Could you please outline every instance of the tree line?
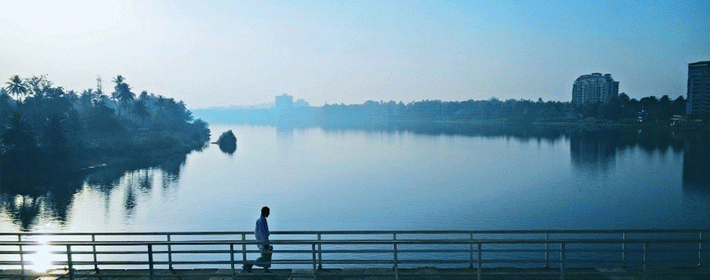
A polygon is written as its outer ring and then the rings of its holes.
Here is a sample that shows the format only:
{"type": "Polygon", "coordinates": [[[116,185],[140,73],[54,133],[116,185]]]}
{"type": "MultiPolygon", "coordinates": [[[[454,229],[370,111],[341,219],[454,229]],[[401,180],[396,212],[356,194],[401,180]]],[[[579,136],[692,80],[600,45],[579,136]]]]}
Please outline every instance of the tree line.
{"type": "Polygon", "coordinates": [[[559,122],[577,122],[581,120],[592,120],[606,122],[648,122],[660,125],[670,124],[671,116],[676,115],[685,115],[686,101],[681,95],[672,101],[666,94],[659,99],[653,96],[645,97],[639,100],[633,99],[623,93],[606,103],[590,103],[577,106],[571,102],[549,101],[545,102],[540,99],[536,101],[511,99],[503,101],[493,98],[486,100],[449,101],[433,100],[426,100],[408,103],[390,101],[386,102],[367,101],[362,104],[349,105],[337,104],[323,106],[320,119],[322,123],[338,124],[353,123],[369,123],[444,122],[455,122],[470,123],[483,122],[506,123],[559,122]]]}
{"type": "Polygon", "coordinates": [[[13,178],[25,173],[55,173],[70,172],[92,165],[134,158],[155,156],[168,153],[185,152],[203,147],[209,139],[209,130],[206,122],[194,118],[183,102],[144,91],[136,95],[124,77],[119,75],[112,79],[113,90],[108,94],[103,91],[101,78],[97,78],[97,89],[85,89],[79,93],[53,84],[45,75],[22,78],[16,75],[11,77],[0,90],[0,163],[2,179],[13,178]]]}

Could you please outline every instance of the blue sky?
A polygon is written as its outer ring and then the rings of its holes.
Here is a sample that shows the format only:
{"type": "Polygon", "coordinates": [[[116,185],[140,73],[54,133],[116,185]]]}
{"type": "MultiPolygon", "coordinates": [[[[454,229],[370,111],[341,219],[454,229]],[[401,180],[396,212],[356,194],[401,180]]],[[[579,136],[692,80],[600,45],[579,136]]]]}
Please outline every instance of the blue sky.
{"type": "Polygon", "coordinates": [[[274,96],[286,93],[318,106],[328,103],[361,103],[367,100],[412,102],[425,99],[458,100],[500,98],[570,101],[573,82],[578,76],[594,72],[609,73],[620,82],[620,90],[633,98],[668,95],[674,97],[686,94],[687,63],[710,59],[710,1],[492,1],[481,3],[474,1],[207,1],[0,1],[0,79],[4,82],[12,75],[28,76],[45,74],[58,85],[78,91],[96,87],[96,77],[101,76],[105,91],[112,91],[111,78],[121,74],[137,93],[143,90],[185,101],[190,108],[273,103],[274,96]]]}

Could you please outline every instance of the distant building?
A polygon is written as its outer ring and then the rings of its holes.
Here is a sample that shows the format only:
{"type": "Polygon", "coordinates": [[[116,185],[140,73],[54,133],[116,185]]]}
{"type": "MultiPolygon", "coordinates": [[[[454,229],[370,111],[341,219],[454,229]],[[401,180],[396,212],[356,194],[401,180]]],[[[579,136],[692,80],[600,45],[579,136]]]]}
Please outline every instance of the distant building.
{"type": "Polygon", "coordinates": [[[309,107],[308,101],[307,103],[304,99],[298,99],[293,103],[294,107],[309,107]]]}
{"type": "Polygon", "coordinates": [[[586,103],[594,103],[598,102],[607,103],[613,98],[618,96],[619,82],[612,79],[611,74],[591,73],[593,74],[583,75],[576,79],[573,86],[572,101],[575,105],[580,105],[586,103]]]}
{"type": "Polygon", "coordinates": [[[690,63],[688,66],[687,102],[686,112],[691,115],[700,116],[710,116],[710,61],[702,61],[700,62],[690,63]]]}
{"type": "Polygon", "coordinates": [[[281,110],[285,110],[289,109],[293,107],[293,97],[284,93],[284,94],[275,97],[275,105],[276,109],[281,110]]]}

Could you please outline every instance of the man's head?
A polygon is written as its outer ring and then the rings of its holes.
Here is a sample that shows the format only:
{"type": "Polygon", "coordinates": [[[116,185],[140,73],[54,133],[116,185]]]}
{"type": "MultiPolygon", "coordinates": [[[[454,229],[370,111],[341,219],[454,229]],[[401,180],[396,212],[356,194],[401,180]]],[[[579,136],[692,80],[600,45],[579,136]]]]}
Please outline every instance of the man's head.
{"type": "Polygon", "coordinates": [[[262,207],[261,211],[261,215],[265,217],[268,217],[270,213],[270,211],[269,207],[265,206],[263,207],[262,207]]]}

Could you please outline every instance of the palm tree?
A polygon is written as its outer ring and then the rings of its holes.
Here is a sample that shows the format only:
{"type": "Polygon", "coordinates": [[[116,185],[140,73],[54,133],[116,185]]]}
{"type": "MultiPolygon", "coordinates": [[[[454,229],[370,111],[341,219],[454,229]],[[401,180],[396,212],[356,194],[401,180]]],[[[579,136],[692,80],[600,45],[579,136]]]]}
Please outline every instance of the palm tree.
{"type": "Polygon", "coordinates": [[[68,149],[67,140],[65,136],[64,125],[66,121],[65,117],[59,114],[54,114],[48,119],[44,133],[40,139],[41,145],[46,151],[46,154],[50,156],[50,159],[55,159],[65,156],[68,149]]]}
{"type": "Polygon", "coordinates": [[[26,78],[24,81],[28,91],[27,93],[28,95],[41,96],[44,91],[52,87],[52,83],[48,80],[46,75],[41,75],[39,76],[34,76],[30,78],[26,78]]]}
{"type": "Polygon", "coordinates": [[[141,92],[139,98],[141,100],[145,100],[143,101],[147,100],[148,96],[148,92],[144,90],[144,91],[141,92]]]}
{"type": "Polygon", "coordinates": [[[119,112],[119,116],[123,108],[128,104],[135,99],[135,94],[131,90],[130,86],[123,81],[125,80],[120,74],[112,81],[117,84],[114,87],[114,92],[112,97],[120,103],[119,112]]]}
{"type": "Polygon", "coordinates": [[[120,75],[117,75],[112,81],[117,84],[123,83],[124,79],[125,78],[120,75]]]}
{"type": "Polygon", "coordinates": [[[5,83],[7,84],[6,88],[9,93],[12,94],[16,95],[19,100],[20,96],[24,95],[28,92],[28,88],[27,87],[23,81],[18,75],[14,75],[8,80],[10,81],[5,83]]]}
{"type": "Polygon", "coordinates": [[[145,119],[150,116],[150,111],[149,113],[146,103],[147,102],[143,99],[138,99],[133,105],[133,111],[136,116],[140,118],[143,124],[145,124],[145,119]]]}

